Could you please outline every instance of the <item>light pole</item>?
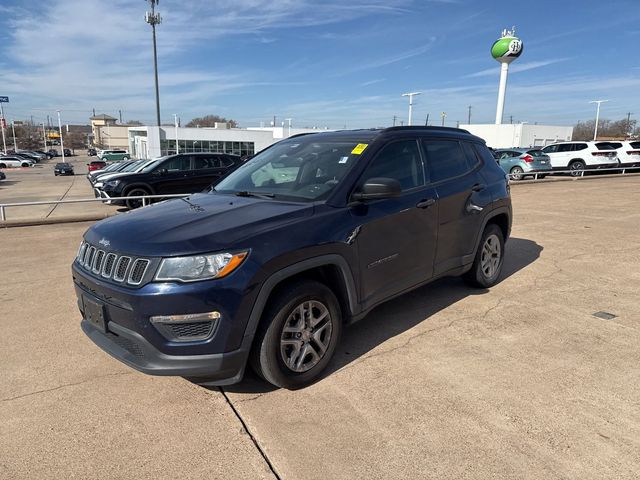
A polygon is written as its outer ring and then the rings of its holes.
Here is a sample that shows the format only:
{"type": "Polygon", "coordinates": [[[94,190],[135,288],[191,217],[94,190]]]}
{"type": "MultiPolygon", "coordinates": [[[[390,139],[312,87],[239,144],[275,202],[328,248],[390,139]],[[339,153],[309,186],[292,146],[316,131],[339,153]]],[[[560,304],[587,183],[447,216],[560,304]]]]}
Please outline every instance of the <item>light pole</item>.
{"type": "Polygon", "coordinates": [[[6,153],[6,147],[5,126],[5,121],[2,103],[0,103],[0,127],[2,131],[3,147],[3,153],[6,153]]]}
{"type": "Polygon", "coordinates": [[[444,112],[441,112],[442,124],[443,128],[445,124],[446,112],[442,111],[444,112]]]}
{"type": "Polygon", "coordinates": [[[173,114],[174,116],[175,135],[176,145],[176,154],[180,153],[179,152],[178,132],[178,123],[177,114],[173,114]]]}
{"type": "Polygon", "coordinates": [[[472,105],[468,106],[468,124],[471,124],[471,114],[472,106],[470,106],[472,105]]]}
{"type": "Polygon", "coordinates": [[[155,5],[159,3],[159,0],[148,0],[151,5],[151,12],[146,12],[145,21],[152,26],[153,45],[154,67],[155,85],[156,105],[157,125],[161,126],[160,113],[159,90],[158,78],[157,57],[156,32],[156,25],[160,24],[162,20],[160,14],[155,12],[155,5]]]}
{"type": "Polygon", "coordinates": [[[12,128],[12,132],[14,141],[14,150],[16,153],[18,152],[16,135],[15,134],[14,121],[13,119],[11,124],[12,128]]]}
{"type": "Polygon", "coordinates": [[[602,102],[603,103],[610,101],[608,100],[597,100],[593,101],[590,101],[591,104],[595,103],[597,104],[596,117],[595,124],[593,141],[597,141],[597,135],[599,119],[600,106],[602,102]]]}
{"type": "Polygon", "coordinates": [[[290,137],[291,135],[291,130],[292,118],[288,118],[284,119],[288,122],[288,135],[286,136],[290,137]]]}
{"type": "Polygon", "coordinates": [[[57,114],[59,127],[60,141],[62,155],[62,159],[63,163],[66,163],[65,157],[64,146],[62,130],[61,121],[60,110],[57,110],[57,114]]]}
{"type": "Polygon", "coordinates": [[[407,97],[409,97],[409,105],[408,122],[409,127],[412,123],[412,113],[413,101],[413,97],[421,94],[423,92],[413,92],[409,93],[405,93],[400,96],[407,97]]]}

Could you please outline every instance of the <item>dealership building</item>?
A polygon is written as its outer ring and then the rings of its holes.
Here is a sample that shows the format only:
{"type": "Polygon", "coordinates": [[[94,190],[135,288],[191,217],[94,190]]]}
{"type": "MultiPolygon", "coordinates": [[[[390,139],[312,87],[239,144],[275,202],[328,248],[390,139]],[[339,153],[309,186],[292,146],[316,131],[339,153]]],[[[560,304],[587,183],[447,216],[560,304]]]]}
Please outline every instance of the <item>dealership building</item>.
{"type": "Polygon", "coordinates": [[[226,124],[218,124],[214,128],[177,128],[170,126],[138,126],[128,127],[128,150],[133,158],[153,158],[176,153],[176,136],[179,153],[198,152],[207,152],[226,153],[243,156],[252,155],[280,140],[289,136],[302,133],[313,133],[327,130],[279,127],[231,128],[226,124]]]}

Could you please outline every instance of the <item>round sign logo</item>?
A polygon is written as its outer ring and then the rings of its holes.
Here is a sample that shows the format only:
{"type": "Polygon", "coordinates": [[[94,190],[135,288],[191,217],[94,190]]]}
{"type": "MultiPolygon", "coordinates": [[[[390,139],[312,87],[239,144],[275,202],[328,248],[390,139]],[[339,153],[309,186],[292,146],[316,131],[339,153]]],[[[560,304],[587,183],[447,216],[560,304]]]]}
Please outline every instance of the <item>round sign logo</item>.
{"type": "Polygon", "coordinates": [[[494,43],[491,49],[491,53],[494,59],[504,62],[505,61],[509,62],[517,58],[522,54],[523,48],[523,43],[520,39],[513,37],[504,37],[494,42],[494,43]]]}

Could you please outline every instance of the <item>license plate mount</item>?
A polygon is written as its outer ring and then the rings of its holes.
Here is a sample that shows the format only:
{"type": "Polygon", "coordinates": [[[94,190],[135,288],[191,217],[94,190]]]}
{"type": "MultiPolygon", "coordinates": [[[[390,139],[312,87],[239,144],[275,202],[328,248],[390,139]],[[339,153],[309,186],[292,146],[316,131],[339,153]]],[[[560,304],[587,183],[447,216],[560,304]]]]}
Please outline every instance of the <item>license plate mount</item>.
{"type": "Polygon", "coordinates": [[[107,331],[107,327],[105,319],[104,311],[105,309],[103,304],[99,302],[93,300],[83,295],[84,315],[86,320],[97,328],[104,333],[108,332],[107,331]]]}

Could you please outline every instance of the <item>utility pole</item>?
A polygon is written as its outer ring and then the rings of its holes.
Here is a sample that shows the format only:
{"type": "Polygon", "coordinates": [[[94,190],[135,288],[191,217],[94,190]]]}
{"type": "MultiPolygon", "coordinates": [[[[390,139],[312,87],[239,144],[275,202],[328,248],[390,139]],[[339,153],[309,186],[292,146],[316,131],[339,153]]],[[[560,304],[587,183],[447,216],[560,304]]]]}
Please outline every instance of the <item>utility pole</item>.
{"type": "Polygon", "coordinates": [[[3,110],[2,103],[0,103],[0,127],[2,132],[3,148],[3,153],[6,153],[6,141],[5,132],[6,124],[3,110]]]}
{"type": "Polygon", "coordinates": [[[287,137],[289,137],[291,136],[291,132],[292,118],[287,118],[284,120],[288,122],[288,133],[287,137]]]}
{"type": "Polygon", "coordinates": [[[395,114],[393,117],[393,125],[395,128],[396,124],[397,117],[395,114]]]}
{"type": "Polygon", "coordinates": [[[44,149],[45,153],[47,150],[47,143],[46,130],[44,122],[42,123],[43,131],[44,149]]]}
{"type": "Polygon", "coordinates": [[[122,116],[122,112],[123,111],[119,110],[119,119],[121,126],[123,123],[122,116]]]}
{"type": "Polygon", "coordinates": [[[513,115],[510,115],[510,124],[513,124],[513,115]]]}
{"type": "Polygon", "coordinates": [[[443,128],[445,124],[446,112],[442,111],[444,112],[441,113],[442,123],[443,128]]]}
{"type": "Polygon", "coordinates": [[[468,124],[471,124],[471,114],[472,106],[470,106],[472,105],[468,106],[468,124]]]}
{"type": "Polygon", "coordinates": [[[160,113],[159,88],[158,79],[157,54],[156,31],[156,25],[160,24],[162,20],[160,14],[155,12],[155,6],[160,0],[148,0],[151,5],[151,12],[146,12],[145,19],[146,23],[150,24],[152,28],[153,44],[154,70],[156,103],[156,109],[157,125],[161,126],[160,113]]]}
{"type": "Polygon", "coordinates": [[[589,101],[589,103],[596,103],[597,105],[596,115],[594,133],[593,141],[597,141],[597,136],[599,119],[599,115],[601,103],[604,103],[610,101],[608,100],[597,100],[593,101],[589,101]]]}
{"type": "Polygon", "coordinates": [[[409,93],[405,93],[400,96],[407,97],[409,97],[409,105],[408,122],[408,126],[411,126],[412,122],[412,113],[413,101],[413,97],[421,94],[423,92],[413,92],[409,93]]]}
{"type": "Polygon", "coordinates": [[[425,126],[428,126],[429,124],[429,118],[430,114],[429,113],[426,115],[425,126]]]}
{"type": "Polygon", "coordinates": [[[60,138],[60,142],[62,155],[62,159],[63,163],[66,163],[65,157],[64,146],[62,130],[60,112],[60,110],[57,110],[58,122],[60,138]]]}
{"type": "Polygon", "coordinates": [[[14,150],[17,154],[18,150],[17,143],[15,132],[14,124],[14,120],[13,119],[11,124],[12,128],[12,132],[14,141],[14,150]]]}
{"type": "Polygon", "coordinates": [[[96,115],[95,110],[95,108],[92,109],[93,113],[93,117],[97,116],[96,115]]]}

